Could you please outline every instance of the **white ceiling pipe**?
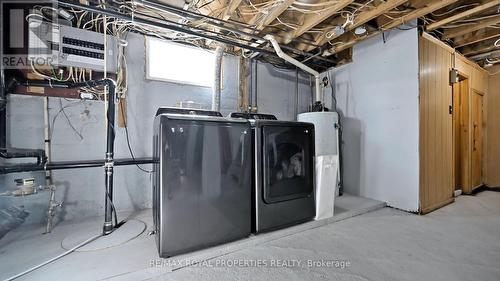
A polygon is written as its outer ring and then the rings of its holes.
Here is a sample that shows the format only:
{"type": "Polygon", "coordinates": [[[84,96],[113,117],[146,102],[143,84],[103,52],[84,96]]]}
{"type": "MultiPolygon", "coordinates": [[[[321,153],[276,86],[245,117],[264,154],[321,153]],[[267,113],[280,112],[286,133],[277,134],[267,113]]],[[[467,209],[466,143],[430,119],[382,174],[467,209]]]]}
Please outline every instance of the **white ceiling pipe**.
{"type": "Polygon", "coordinates": [[[322,102],[321,97],[320,74],[319,72],[309,67],[288,55],[284,53],[276,40],[273,35],[268,34],[264,38],[269,41],[270,41],[277,55],[284,60],[294,65],[315,77],[315,101],[318,102],[322,102]]]}

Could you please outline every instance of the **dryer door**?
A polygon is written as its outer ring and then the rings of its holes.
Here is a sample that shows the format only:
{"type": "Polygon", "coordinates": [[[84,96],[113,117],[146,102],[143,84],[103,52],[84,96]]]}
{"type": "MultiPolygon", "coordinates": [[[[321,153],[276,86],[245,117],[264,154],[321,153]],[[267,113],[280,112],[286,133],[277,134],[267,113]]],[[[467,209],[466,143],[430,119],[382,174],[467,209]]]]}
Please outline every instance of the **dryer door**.
{"type": "Polygon", "coordinates": [[[269,123],[265,125],[261,126],[262,138],[262,155],[263,191],[263,195],[265,203],[272,203],[286,201],[305,197],[312,196],[314,183],[313,176],[314,136],[314,127],[308,124],[287,122],[281,124],[277,122],[276,124],[269,123]]]}

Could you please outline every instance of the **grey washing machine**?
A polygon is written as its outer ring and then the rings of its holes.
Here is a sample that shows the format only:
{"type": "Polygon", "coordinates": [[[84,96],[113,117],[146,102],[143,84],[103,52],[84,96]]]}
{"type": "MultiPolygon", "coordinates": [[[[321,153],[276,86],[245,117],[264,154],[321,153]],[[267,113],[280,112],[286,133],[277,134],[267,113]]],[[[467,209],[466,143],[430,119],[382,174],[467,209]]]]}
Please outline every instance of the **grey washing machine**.
{"type": "Polygon", "coordinates": [[[161,257],[167,257],[246,237],[251,234],[251,198],[252,192],[251,177],[252,171],[251,136],[249,121],[244,120],[219,117],[221,113],[206,111],[161,108],[154,120],[153,154],[155,161],[153,169],[153,212],[157,246],[161,257]]]}
{"type": "Polygon", "coordinates": [[[286,121],[278,121],[275,116],[267,114],[241,113],[231,113],[230,117],[248,119],[252,127],[252,149],[254,154],[253,165],[253,177],[252,184],[254,188],[252,199],[252,231],[257,233],[285,227],[310,220],[315,217],[314,184],[314,125],[310,123],[286,121]]]}

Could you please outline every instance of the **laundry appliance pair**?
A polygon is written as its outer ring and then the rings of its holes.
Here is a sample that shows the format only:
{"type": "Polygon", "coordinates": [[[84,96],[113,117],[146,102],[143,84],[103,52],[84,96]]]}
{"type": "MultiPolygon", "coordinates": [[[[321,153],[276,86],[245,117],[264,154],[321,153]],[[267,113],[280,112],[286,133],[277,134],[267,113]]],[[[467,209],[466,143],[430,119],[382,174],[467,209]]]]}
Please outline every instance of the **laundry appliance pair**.
{"type": "Polygon", "coordinates": [[[225,118],[219,112],[189,109],[169,108],[159,108],[154,123],[153,150],[153,215],[158,249],[161,257],[167,257],[231,241],[249,236],[252,232],[257,233],[284,227],[312,219],[315,215],[313,162],[314,150],[314,127],[311,123],[278,121],[273,115],[234,113],[225,118]]]}

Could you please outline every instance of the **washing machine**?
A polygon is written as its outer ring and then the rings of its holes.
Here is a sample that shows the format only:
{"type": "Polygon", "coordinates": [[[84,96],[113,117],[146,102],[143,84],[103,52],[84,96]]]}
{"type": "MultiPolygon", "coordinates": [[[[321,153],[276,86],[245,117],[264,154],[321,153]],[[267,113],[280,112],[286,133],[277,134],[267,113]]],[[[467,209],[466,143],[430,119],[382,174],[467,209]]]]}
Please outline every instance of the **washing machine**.
{"type": "Polygon", "coordinates": [[[153,192],[153,216],[158,250],[161,257],[168,257],[246,237],[251,234],[251,205],[252,187],[251,180],[252,172],[251,129],[248,120],[221,117],[220,113],[190,109],[168,108],[160,108],[154,122],[153,151],[154,158],[152,188],[153,192]]]}
{"type": "Polygon", "coordinates": [[[253,171],[252,222],[252,232],[258,233],[286,227],[313,219],[315,215],[314,186],[314,124],[303,122],[279,121],[274,115],[249,113],[232,113],[229,117],[249,120],[252,130],[253,171]]]}

